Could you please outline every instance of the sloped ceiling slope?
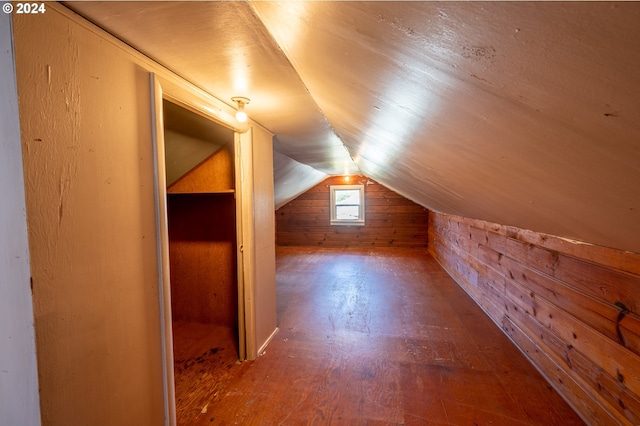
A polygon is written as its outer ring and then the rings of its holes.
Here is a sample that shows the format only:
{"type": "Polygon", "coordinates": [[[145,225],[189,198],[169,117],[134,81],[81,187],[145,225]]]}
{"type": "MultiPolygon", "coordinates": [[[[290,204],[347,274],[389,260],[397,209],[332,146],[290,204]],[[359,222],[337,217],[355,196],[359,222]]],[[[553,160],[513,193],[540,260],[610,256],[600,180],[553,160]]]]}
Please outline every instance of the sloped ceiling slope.
{"type": "Polygon", "coordinates": [[[273,160],[274,170],[274,184],[274,190],[275,206],[276,210],[306,191],[324,180],[328,175],[317,170],[309,166],[296,161],[274,150],[273,160]]]}
{"type": "Polygon", "coordinates": [[[358,169],[286,57],[248,4],[242,1],[144,2],[111,1],[103,2],[65,2],[65,5],[146,55],[233,107],[232,96],[244,96],[251,99],[246,111],[253,120],[260,123],[276,135],[275,146],[277,150],[325,173],[359,173],[358,169]]]}
{"type": "MultiPolygon", "coordinates": [[[[328,175],[358,171],[430,209],[504,224],[633,251],[640,252],[640,53],[640,3],[584,2],[258,2],[130,3],[74,3],[72,7],[153,58],[224,101],[237,94],[251,97],[250,116],[277,135],[276,151],[328,175]]],[[[276,189],[282,184],[276,172],[276,189]]]]}

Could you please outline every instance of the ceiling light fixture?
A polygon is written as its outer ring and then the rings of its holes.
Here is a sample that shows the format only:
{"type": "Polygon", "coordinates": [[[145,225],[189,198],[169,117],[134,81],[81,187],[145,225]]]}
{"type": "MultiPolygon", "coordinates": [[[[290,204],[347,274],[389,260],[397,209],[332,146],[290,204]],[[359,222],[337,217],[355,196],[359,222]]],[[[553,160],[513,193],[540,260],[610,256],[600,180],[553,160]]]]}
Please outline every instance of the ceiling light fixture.
{"type": "Polygon", "coordinates": [[[237,111],[235,115],[237,121],[243,123],[247,120],[247,115],[245,111],[244,110],[244,106],[250,102],[250,99],[245,97],[237,96],[236,97],[232,97],[231,100],[237,104],[237,111]]]}

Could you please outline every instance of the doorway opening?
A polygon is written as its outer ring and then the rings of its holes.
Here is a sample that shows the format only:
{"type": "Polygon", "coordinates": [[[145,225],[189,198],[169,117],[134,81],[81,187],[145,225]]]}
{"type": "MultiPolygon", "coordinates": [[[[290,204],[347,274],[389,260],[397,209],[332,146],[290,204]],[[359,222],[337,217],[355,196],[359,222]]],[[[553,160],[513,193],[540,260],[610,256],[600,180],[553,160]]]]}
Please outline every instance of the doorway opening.
{"type": "Polygon", "coordinates": [[[227,370],[240,359],[238,317],[238,267],[235,180],[234,131],[163,98],[163,119],[167,222],[170,281],[171,321],[176,417],[177,424],[191,424],[196,413],[206,412],[207,399],[213,390],[224,385],[227,370]]]}

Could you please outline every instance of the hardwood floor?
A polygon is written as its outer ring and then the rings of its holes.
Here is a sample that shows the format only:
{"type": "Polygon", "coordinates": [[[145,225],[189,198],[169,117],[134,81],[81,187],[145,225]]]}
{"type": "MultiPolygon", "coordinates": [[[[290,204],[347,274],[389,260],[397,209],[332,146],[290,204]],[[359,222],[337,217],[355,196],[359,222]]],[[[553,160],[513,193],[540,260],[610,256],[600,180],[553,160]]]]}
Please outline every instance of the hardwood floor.
{"type": "Polygon", "coordinates": [[[228,372],[238,364],[237,333],[229,327],[223,327],[207,324],[188,322],[173,322],[174,350],[174,364],[176,399],[176,414],[179,425],[190,425],[205,411],[212,398],[217,397],[220,392],[225,390],[229,380],[234,376],[228,372]]]}
{"type": "Polygon", "coordinates": [[[182,336],[192,345],[176,360],[179,425],[188,425],[564,425],[584,424],[579,418],[526,360],[505,336],[424,250],[391,250],[325,249],[288,247],[278,248],[277,269],[279,332],[257,361],[235,364],[233,333],[227,333],[230,347],[221,350],[223,343],[199,337],[225,334],[208,332],[206,326],[183,324],[175,330],[177,342],[182,336]]]}

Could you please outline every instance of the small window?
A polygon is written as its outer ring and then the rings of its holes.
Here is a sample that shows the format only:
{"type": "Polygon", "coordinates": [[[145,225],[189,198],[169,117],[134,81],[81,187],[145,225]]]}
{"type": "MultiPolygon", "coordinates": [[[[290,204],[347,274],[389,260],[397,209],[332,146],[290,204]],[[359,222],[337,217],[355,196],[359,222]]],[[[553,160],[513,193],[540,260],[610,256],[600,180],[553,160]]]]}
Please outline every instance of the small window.
{"type": "Polygon", "coordinates": [[[330,223],[333,225],[354,225],[363,226],[365,209],[364,202],[364,185],[330,185],[331,207],[331,218],[330,223]]]}

